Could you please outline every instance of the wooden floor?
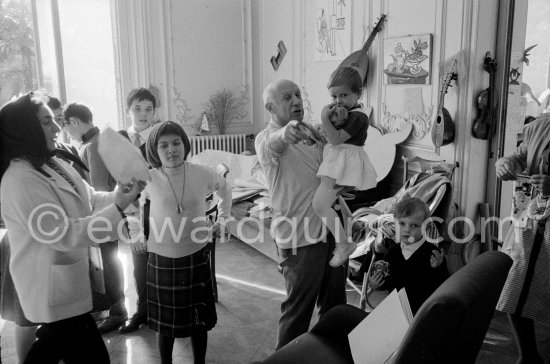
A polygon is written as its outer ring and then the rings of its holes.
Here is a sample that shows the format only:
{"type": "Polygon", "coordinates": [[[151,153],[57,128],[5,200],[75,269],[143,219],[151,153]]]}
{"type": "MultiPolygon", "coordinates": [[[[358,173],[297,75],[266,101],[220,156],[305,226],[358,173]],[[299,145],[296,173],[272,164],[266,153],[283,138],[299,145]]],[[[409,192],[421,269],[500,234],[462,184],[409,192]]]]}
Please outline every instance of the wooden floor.
{"type": "MultiPolygon", "coordinates": [[[[219,301],[217,305],[218,323],[208,336],[207,363],[241,364],[261,360],[271,353],[275,347],[277,323],[280,313],[280,305],[285,296],[283,279],[276,266],[275,262],[237,239],[218,246],[216,255],[219,295],[219,301]]],[[[115,364],[149,364],[160,363],[154,332],[142,326],[138,331],[129,335],[121,335],[115,332],[103,336],[110,354],[111,362],[115,364]]],[[[497,364],[511,364],[516,362],[516,349],[509,325],[504,314],[496,312],[476,364],[499,363],[497,364]]],[[[128,281],[132,271],[131,258],[128,247],[122,246],[119,254],[125,270],[126,303],[131,315],[135,309],[135,292],[132,281],[128,281]]],[[[2,341],[2,363],[15,364],[13,324],[5,321],[0,321],[2,341]]],[[[174,348],[174,363],[193,363],[189,339],[178,339],[174,348]]],[[[550,360],[550,328],[539,328],[539,348],[546,354],[546,360],[550,360]]],[[[358,305],[359,298],[357,293],[350,288],[347,299],[350,304],[358,305]]]]}

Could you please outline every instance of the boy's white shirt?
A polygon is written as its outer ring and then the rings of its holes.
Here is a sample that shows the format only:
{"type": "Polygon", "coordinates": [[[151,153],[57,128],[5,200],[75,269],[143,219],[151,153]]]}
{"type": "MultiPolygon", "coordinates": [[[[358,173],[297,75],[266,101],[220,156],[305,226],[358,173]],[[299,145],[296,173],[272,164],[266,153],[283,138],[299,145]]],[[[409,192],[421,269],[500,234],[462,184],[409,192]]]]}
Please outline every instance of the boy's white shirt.
{"type": "MultiPolygon", "coordinates": [[[[137,132],[133,124],[127,129],[128,136],[133,144],[137,134],[139,134],[141,144],[143,145],[147,140],[152,129],[152,126],[149,126],[145,129],[140,132],[137,132]]],[[[130,204],[124,211],[125,215],[132,216],[136,215],[139,211],[139,207],[134,204],[130,204]]]]}
{"type": "Polygon", "coordinates": [[[152,129],[152,127],[150,126],[143,130],[139,132],[137,132],[133,124],[127,130],[129,138],[130,138],[132,143],[134,143],[135,138],[138,133],[139,135],[141,143],[142,144],[144,144],[148,138],[150,133],[152,129]]]}
{"type": "Polygon", "coordinates": [[[407,260],[413,255],[415,251],[419,249],[420,247],[425,241],[426,240],[422,239],[421,240],[415,243],[409,244],[400,243],[401,250],[404,258],[407,260]]]}

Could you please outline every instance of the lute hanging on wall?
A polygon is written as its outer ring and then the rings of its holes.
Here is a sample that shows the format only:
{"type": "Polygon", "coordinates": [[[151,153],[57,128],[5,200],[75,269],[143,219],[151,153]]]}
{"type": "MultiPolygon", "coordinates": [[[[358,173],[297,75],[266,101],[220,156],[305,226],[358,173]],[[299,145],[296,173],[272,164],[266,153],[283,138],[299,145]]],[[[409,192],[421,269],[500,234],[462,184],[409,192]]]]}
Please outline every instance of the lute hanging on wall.
{"type": "Polygon", "coordinates": [[[438,156],[440,153],[440,147],[449,144],[454,141],[455,133],[455,127],[451,116],[447,109],[444,106],[444,99],[448,89],[452,81],[457,79],[457,72],[446,72],[440,92],[438,104],[438,113],[431,130],[431,135],[432,141],[435,147],[435,152],[438,156]]]}
{"type": "Polygon", "coordinates": [[[368,67],[368,51],[377,33],[381,31],[386,15],[382,14],[379,19],[361,50],[354,52],[347,57],[341,62],[340,67],[350,66],[354,67],[359,71],[361,78],[364,84],[368,67]]]}

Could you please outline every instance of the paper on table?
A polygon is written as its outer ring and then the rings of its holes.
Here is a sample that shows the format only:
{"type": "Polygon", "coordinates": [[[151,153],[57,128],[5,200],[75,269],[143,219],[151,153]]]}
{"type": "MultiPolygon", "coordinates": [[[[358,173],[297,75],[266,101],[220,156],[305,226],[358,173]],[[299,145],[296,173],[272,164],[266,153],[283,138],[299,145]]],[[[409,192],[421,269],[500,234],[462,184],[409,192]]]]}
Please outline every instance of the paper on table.
{"type": "Polygon", "coordinates": [[[235,185],[234,180],[238,178],[241,179],[246,179],[250,177],[258,163],[257,156],[250,156],[240,155],[228,152],[216,150],[205,150],[200,153],[192,157],[190,161],[194,163],[205,165],[211,168],[215,168],[222,163],[228,167],[229,171],[226,178],[232,187],[235,185]]]}
{"type": "Polygon", "coordinates": [[[251,177],[247,179],[243,179],[239,178],[234,179],[234,186],[235,188],[246,189],[253,189],[264,190],[267,188],[266,185],[257,180],[257,178],[251,177]]]}
{"type": "Polygon", "coordinates": [[[412,315],[406,294],[404,288],[399,291],[393,291],[348,335],[351,352],[355,364],[377,364],[384,363],[390,358],[400,345],[412,319],[412,315]]]}
{"type": "Polygon", "coordinates": [[[232,193],[232,203],[234,204],[241,201],[249,198],[259,194],[262,191],[255,189],[249,189],[247,190],[243,190],[241,191],[237,190],[233,190],[232,193]]]}
{"type": "Polygon", "coordinates": [[[98,151],[108,170],[115,180],[122,183],[128,183],[133,179],[144,181],[149,180],[149,168],[147,163],[143,157],[140,150],[135,146],[126,138],[109,127],[100,132],[98,143],[98,151]]]}

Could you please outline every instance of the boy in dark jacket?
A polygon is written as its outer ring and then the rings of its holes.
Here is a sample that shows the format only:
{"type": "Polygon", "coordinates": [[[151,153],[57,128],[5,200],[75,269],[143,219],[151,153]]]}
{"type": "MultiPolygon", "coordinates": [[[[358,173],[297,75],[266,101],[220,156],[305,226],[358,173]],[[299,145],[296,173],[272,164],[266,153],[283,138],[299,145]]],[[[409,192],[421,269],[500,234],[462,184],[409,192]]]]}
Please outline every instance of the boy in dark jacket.
{"type": "Polygon", "coordinates": [[[395,212],[396,236],[398,243],[387,251],[384,259],[390,266],[390,275],[386,277],[382,272],[373,272],[370,282],[372,289],[384,289],[390,292],[394,289],[405,288],[413,315],[417,312],[423,303],[449,275],[444,254],[433,244],[427,241],[425,231],[427,226],[424,222],[430,217],[430,212],[426,204],[418,198],[406,198],[397,204],[395,212]]]}

